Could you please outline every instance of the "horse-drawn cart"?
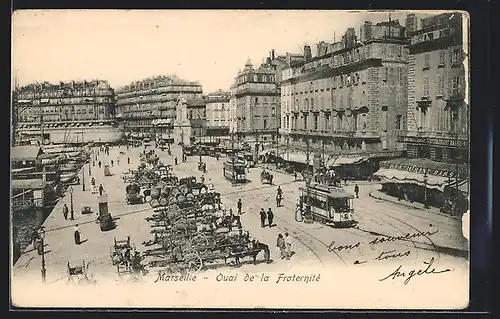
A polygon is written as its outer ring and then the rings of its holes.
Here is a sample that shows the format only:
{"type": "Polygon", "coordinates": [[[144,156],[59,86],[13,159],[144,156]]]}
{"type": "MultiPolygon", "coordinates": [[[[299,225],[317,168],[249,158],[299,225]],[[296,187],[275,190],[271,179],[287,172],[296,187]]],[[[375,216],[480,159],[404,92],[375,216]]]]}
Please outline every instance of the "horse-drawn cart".
{"type": "Polygon", "coordinates": [[[88,276],[88,264],[86,264],[84,260],[83,260],[81,265],[76,266],[72,266],[68,261],[67,264],[67,283],[71,283],[80,285],[81,284],[85,284],[96,283],[96,282],[93,278],[88,276]]]}
{"type": "Polygon", "coordinates": [[[273,185],[273,175],[266,171],[262,171],[261,176],[261,182],[262,184],[266,184],[273,185]]]}
{"type": "Polygon", "coordinates": [[[114,238],[114,244],[110,249],[110,255],[112,262],[113,265],[127,265],[130,255],[129,256],[131,248],[130,241],[130,236],[128,236],[127,239],[123,240],[116,240],[116,238],[114,238]]]}

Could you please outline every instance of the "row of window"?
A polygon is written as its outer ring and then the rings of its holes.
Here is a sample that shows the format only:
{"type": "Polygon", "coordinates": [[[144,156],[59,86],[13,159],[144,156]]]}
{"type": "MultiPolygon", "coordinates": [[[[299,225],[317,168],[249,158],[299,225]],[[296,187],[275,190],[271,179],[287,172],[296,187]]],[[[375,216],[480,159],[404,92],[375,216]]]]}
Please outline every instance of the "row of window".
{"type": "MultiPolygon", "coordinates": [[[[449,57],[448,61],[450,66],[459,65],[462,63],[463,56],[463,52],[462,49],[455,49],[449,52],[449,57]]],[[[447,51],[443,50],[439,52],[439,60],[438,67],[442,67],[446,66],[446,52],[447,51]]],[[[431,54],[427,52],[424,56],[424,70],[430,69],[431,65],[431,54]]]]}
{"type": "MultiPolygon", "coordinates": [[[[355,113],[346,116],[343,112],[338,112],[334,117],[329,114],[323,114],[322,119],[324,124],[323,127],[326,130],[346,129],[356,131],[361,129],[366,130],[368,123],[368,117],[366,113],[359,114],[355,113]]],[[[291,117],[288,115],[283,118],[283,127],[287,129],[298,129],[299,120],[298,116],[291,117]],[[290,127],[290,122],[293,125],[290,127]]],[[[382,130],[388,130],[387,121],[387,111],[383,111],[380,120],[380,126],[382,130]]],[[[397,114],[395,118],[394,128],[399,130],[403,128],[403,115],[397,114]]],[[[320,116],[317,114],[312,114],[312,129],[317,130],[319,129],[319,124],[320,116]]],[[[304,114],[302,124],[302,129],[308,129],[310,120],[311,118],[306,114],[304,114]]]]}
{"type": "Polygon", "coordinates": [[[428,107],[423,107],[417,109],[416,114],[412,112],[417,119],[417,125],[418,129],[426,130],[431,129],[439,131],[461,131],[466,132],[466,125],[463,120],[466,118],[465,109],[461,109],[461,112],[454,108],[442,109],[435,110],[433,113],[428,107]]]}
{"type": "Polygon", "coordinates": [[[129,87],[125,88],[125,91],[121,91],[117,94],[119,98],[124,98],[141,95],[147,95],[155,93],[177,92],[173,94],[177,94],[179,92],[185,93],[189,93],[196,92],[202,94],[202,87],[199,85],[192,85],[174,86],[166,85],[168,86],[156,87],[158,88],[144,89],[147,87],[129,87]]]}
{"type": "Polygon", "coordinates": [[[440,38],[448,37],[452,34],[452,30],[449,28],[443,28],[445,29],[436,30],[426,33],[422,34],[412,37],[411,42],[411,44],[415,44],[423,42],[430,41],[440,38]]]}
{"type": "MultiPolygon", "coordinates": [[[[347,86],[363,84],[367,83],[368,79],[368,69],[366,71],[351,73],[320,80],[314,82],[310,82],[308,88],[304,88],[303,85],[299,85],[299,92],[297,92],[297,87],[293,88],[290,86],[283,86],[282,91],[284,96],[304,94],[326,90],[340,88],[347,86]]],[[[407,81],[402,67],[383,67],[380,72],[381,80],[385,82],[396,83],[402,85],[407,81]]]]}
{"type": "MultiPolygon", "coordinates": [[[[291,70],[289,69],[284,69],[282,75],[283,79],[300,76],[304,73],[308,73],[323,65],[330,65],[330,67],[338,67],[357,62],[372,57],[371,45],[369,44],[359,48],[346,52],[334,55],[334,56],[311,62],[306,64],[301,68],[291,70]]],[[[380,54],[385,57],[389,52],[400,57],[403,55],[403,46],[399,44],[388,44],[384,43],[380,45],[380,54]]]]}
{"type": "Polygon", "coordinates": [[[198,119],[206,119],[206,110],[204,109],[202,110],[189,110],[188,117],[189,120],[198,119]]]}
{"type": "MultiPolygon", "coordinates": [[[[456,96],[461,94],[461,77],[453,76],[455,77],[448,77],[449,82],[448,89],[448,94],[452,96],[456,96]]],[[[440,75],[437,79],[437,88],[436,97],[443,97],[445,93],[445,76],[440,75]]],[[[426,98],[430,97],[430,88],[431,82],[429,77],[423,77],[422,93],[422,97],[426,97],[426,98]]]]}
{"type": "Polygon", "coordinates": [[[239,76],[237,79],[237,84],[239,84],[247,82],[264,82],[271,83],[275,82],[275,76],[273,75],[259,74],[244,74],[246,75],[239,76]]]}
{"type": "Polygon", "coordinates": [[[31,93],[24,93],[20,94],[19,99],[27,99],[48,98],[60,98],[76,96],[76,97],[85,96],[93,96],[106,95],[112,94],[112,90],[106,89],[88,89],[84,90],[66,90],[50,91],[31,93]]]}

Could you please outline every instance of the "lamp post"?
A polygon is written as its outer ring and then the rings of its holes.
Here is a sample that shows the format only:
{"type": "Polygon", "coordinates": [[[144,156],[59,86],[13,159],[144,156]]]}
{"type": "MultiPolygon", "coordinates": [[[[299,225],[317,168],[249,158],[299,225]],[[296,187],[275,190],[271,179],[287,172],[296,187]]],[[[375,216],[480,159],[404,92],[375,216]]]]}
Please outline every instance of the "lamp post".
{"type": "Polygon", "coordinates": [[[85,191],[85,167],[83,167],[82,172],[82,190],[85,191]]]}
{"type": "Polygon", "coordinates": [[[428,180],[427,169],[425,170],[424,179],[424,206],[427,210],[429,208],[427,194],[427,182],[428,180]]]}
{"type": "Polygon", "coordinates": [[[73,188],[71,187],[69,188],[70,196],[70,219],[73,220],[74,220],[74,213],[73,196],[73,188]]]}
{"type": "Polygon", "coordinates": [[[90,158],[89,157],[88,166],[89,172],[89,176],[93,175],[92,174],[91,167],[92,166],[90,162],[90,158]]]}
{"type": "Polygon", "coordinates": [[[41,264],[42,262],[41,267],[42,282],[45,283],[46,281],[46,276],[45,261],[44,254],[45,256],[44,245],[45,231],[43,227],[44,226],[42,226],[39,231],[39,237],[41,241],[41,259],[42,257],[41,264]]]}

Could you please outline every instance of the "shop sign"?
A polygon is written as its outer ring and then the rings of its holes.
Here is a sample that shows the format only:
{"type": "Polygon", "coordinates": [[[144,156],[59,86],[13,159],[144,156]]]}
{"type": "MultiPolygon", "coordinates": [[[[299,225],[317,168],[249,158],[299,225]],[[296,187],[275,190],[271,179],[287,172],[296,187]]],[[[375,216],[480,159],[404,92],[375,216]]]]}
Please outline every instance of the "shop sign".
{"type": "Polygon", "coordinates": [[[437,169],[431,169],[423,167],[419,167],[412,165],[403,164],[397,163],[380,163],[381,168],[398,170],[411,172],[417,174],[421,174],[423,175],[427,173],[429,175],[437,176],[454,178],[456,176],[455,172],[445,170],[437,169]]]}
{"type": "Polygon", "coordinates": [[[438,146],[449,147],[454,147],[467,148],[467,141],[463,140],[454,139],[432,138],[427,137],[409,136],[398,136],[398,142],[406,143],[425,144],[429,144],[438,146]]]}

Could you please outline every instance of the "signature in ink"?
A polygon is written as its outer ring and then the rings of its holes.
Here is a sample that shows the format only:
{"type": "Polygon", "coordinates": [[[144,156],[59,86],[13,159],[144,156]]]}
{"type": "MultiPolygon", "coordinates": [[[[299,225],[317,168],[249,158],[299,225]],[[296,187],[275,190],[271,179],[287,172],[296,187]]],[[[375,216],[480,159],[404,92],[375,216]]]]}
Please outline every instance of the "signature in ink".
{"type": "Polygon", "coordinates": [[[401,265],[389,275],[379,280],[380,281],[384,281],[388,279],[394,280],[401,277],[406,278],[404,281],[404,284],[407,285],[411,279],[415,276],[446,273],[451,271],[451,269],[436,270],[432,266],[434,262],[434,257],[432,257],[429,262],[424,261],[424,264],[428,266],[424,269],[415,270],[411,270],[407,272],[401,272],[402,265],[401,265]]]}

